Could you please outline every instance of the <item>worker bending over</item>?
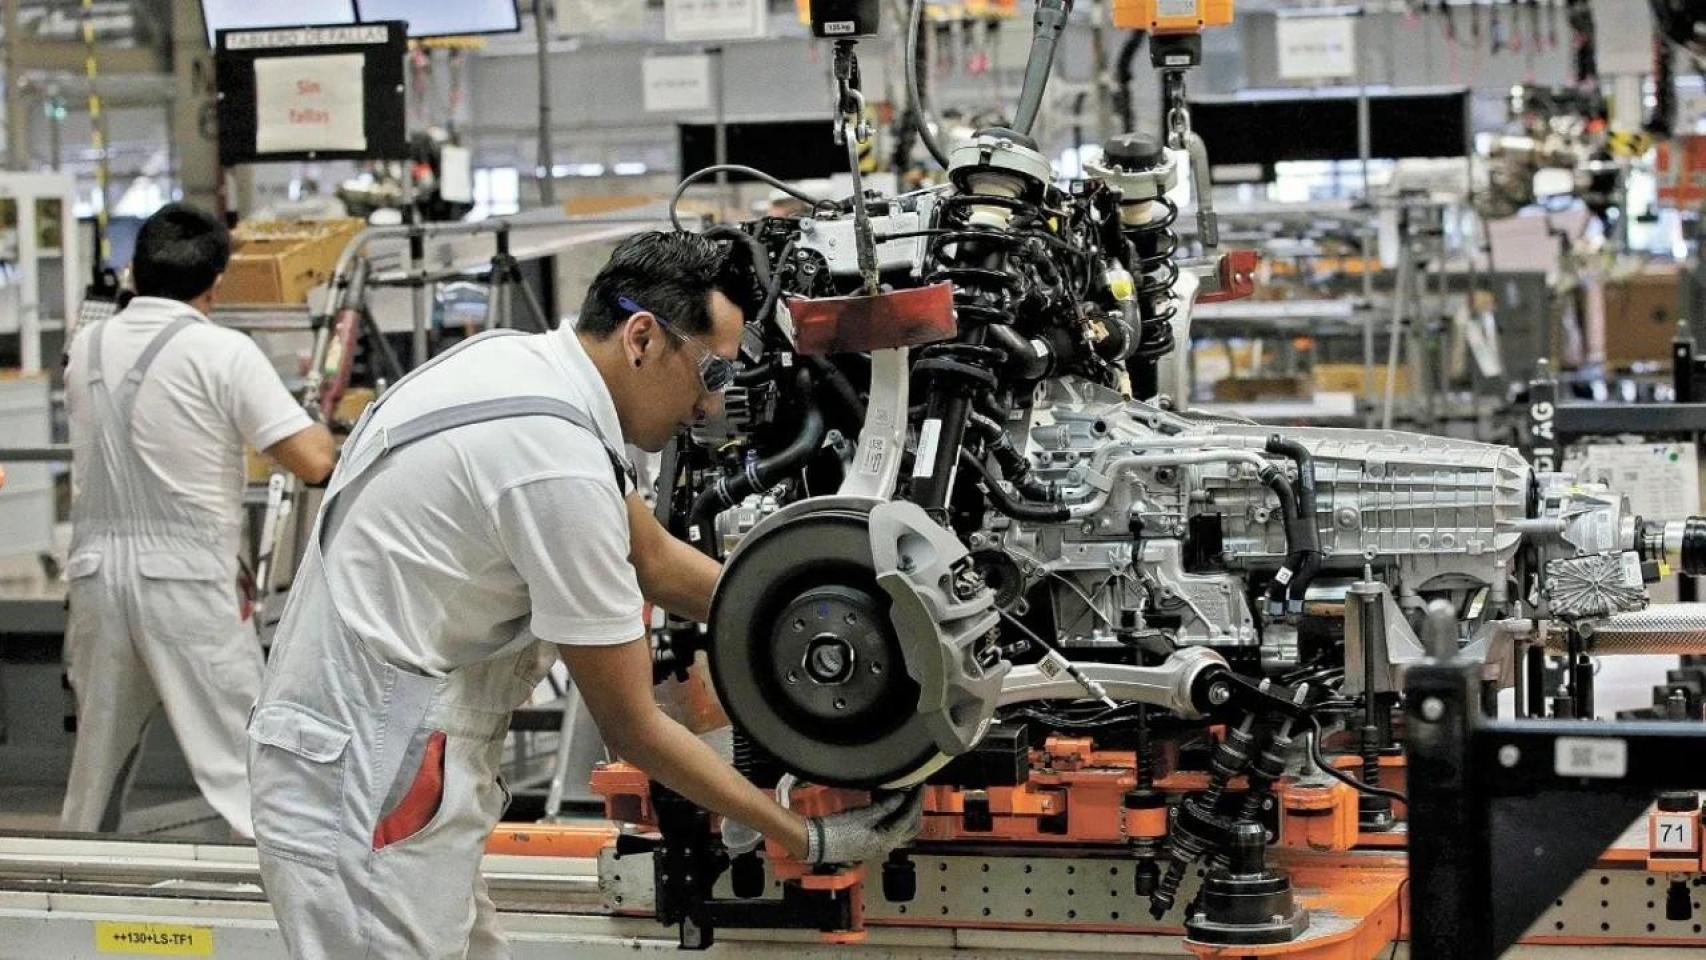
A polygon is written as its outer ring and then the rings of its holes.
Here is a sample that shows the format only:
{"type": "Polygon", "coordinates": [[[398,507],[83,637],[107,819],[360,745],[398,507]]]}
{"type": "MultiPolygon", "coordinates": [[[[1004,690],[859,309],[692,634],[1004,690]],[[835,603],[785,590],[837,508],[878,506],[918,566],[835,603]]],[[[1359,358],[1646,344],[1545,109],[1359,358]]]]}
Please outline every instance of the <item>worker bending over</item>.
{"type": "Polygon", "coordinates": [[[474,338],[410,374],[375,404],[347,442],[278,632],[263,697],[250,722],[250,762],[262,880],[295,958],[509,957],[480,873],[481,853],[508,799],[497,775],[510,712],[542,677],[538,644],[554,643],[609,747],[684,797],[772,836],[796,856],[826,863],[878,857],[917,830],[918,798],[896,794],[869,808],[811,823],[785,810],[655,705],[643,603],[648,599],[679,615],[705,620],[719,566],[666,533],[632,489],[623,443],[656,452],[683,426],[718,408],[733,373],[750,283],[707,238],[685,233],[645,233],[623,241],[590,286],[578,329],[531,335],[499,330],[474,338]]]}
{"type": "Polygon", "coordinates": [[[68,671],[77,706],[77,739],[62,817],[64,830],[116,830],[145,730],[157,707],[163,708],[203,796],[239,835],[252,836],[244,725],[263,678],[262,652],[253,630],[240,620],[237,569],[246,470],[243,446],[250,443],[308,482],[323,481],[336,461],[332,438],[290,395],[261,349],[245,334],[217,326],[208,319],[231,249],[224,225],[194,208],[172,203],[147,219],[137,237],[132,273],[136,297],[117,315],[79,330],[69,348],[66,380],[73,458],[72,542],[68,566],[70,611],[66,637],[68,671]]]}

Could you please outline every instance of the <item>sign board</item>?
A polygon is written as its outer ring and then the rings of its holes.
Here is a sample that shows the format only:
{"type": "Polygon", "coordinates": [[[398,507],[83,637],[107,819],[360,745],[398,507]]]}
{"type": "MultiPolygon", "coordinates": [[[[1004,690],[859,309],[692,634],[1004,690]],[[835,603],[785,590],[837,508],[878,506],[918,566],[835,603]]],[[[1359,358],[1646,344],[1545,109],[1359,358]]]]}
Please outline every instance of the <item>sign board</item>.
{"type": "Polygon", "coordinates": [[[364,122],[362,76],[364,59],[359,52],[310,56],[263,58],[254,63],[256,102],[255,148],[258,153],[315,152],[340,151],[365,152],[367,145],[364,122]]]}
{"type": "Polygon", "coordinates": [[[349,25],[357,22],[354,0],[297,0],[286,6],[277,7],[252,0],[200,0],[210,48],[217,48],[216,35],[219,30],[246,30],[303,25],[349,25]]]}
{"type": "Polygon", "coordinates": [[[1315,80],[1354,77],[1358,72],[1355,21],[1351,15],[1339,16],[1281,16],[1276,19],[1279,76],[1287,80],[1315,80]]]}
{"type": "Polygon", "coordinates": [[[479,35],[518,32],[522,26],[517,0],[355,0],[360,23],[375,23],[395,20],[405,22],[408,36],[413,38],[479,35]]]}
{"type": "Polygon", "coordinates": [[[250,162],[328,159],[400,159],[407,156],[403,83],[406,31],[401,21],[363,25],[219,31],[216,49],[220,163],[226,166],[250,162]]]}
{"type": "Polygon", "coordinates": [[[647,56],[643,62],[643,102],[646,112],[675,112],[708,110],[712,104],[711,56],[706,54],[647,56]]]}
{"type": "Polygon", "coordinates": [[[757,39],[766,36],[768,20],[768,4],[763,0],[664,0],[665,38],[670,43],[757,39]]]}
{"type": "Polygon", "coordinates": [[[1573,447],[1565,459],[1564,469],[1573,473],[1583,482],[1603,483],[1627,496],[1632,514],[1650,518],[1691,516],[1701,512],[1698,448],[1692,443],[1632,443],[1628,444],[1587,444],[1573,447]]]}
{"type": "Polygon", "coordinates": [[[556,29],[559,34],[574,36],[644,33],[648,24],[646,0],[556,0],[556,29]]]}

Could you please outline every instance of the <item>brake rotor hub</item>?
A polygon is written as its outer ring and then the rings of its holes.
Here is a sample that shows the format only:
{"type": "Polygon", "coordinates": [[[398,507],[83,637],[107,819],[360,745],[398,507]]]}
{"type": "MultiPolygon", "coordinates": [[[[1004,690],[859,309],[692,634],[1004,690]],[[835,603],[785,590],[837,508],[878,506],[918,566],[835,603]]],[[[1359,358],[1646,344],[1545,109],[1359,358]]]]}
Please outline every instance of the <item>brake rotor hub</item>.
{"type": "Polygon", "coordinates": [[[884,635],[884,611],[873,596],[860,589],[838,586],[825,586],[806,590],[781,610],[772,632],[770,652],[781,688],[792,705],[817,719],[859,722],[881,701],[888,687],[889,642],[884,635]]]}

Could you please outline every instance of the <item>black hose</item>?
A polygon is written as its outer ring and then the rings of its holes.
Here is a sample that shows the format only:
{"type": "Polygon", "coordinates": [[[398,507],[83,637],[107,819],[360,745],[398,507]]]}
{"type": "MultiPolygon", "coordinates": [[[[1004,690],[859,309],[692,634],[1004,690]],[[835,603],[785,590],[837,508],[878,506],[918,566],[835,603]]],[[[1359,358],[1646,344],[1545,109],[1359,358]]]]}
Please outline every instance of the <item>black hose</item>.
{"type": "Polygon", "coordinates": [[[1055,523],[1070,519],[1070,514],[1066,505],[1039,503],[1020,499],[1007,491],[979,458],[962,448],[960,455],[961,463],[976,473],[981,481],[988,499],[998,512],[1013,519],[1025,521],[1055,523]]]}
{"type": "Polygon", "coordinates": [[[866,406],[852,382],[834,362],[822,357],[812,356],[799,357],[812,372],[819,384],[826,388],[841,409],[846,424],[852,427],[855,434],[861,429],[866,415],[866,406]]]}
{"type": "Polygon", "coordinates": [[[795,239],[788,239],[776,261],[777,268],[765,282],[765,296],[757,316],[752,319],[761,325],[768,325],[773,317],[775,308],[780,298],[783,279],[783,268],[795,250],[795,239]]]}
{"type": "Polygon", "coordinates": [[[1005,478],[1025,499],[1044,502],[1057,502],[1058,493],[1053,484],[1035,478],[1031,472],[1031,464],[1012,442],[1005,429],[994,419],[972,410],[968,416],[968,425],[983,438],[986,451],[994,457],[1005,478]]]}
{"type": "Polygon", "coordinates": [[[689,514],[690,520],[699,530],[702,543],[709,543],[712,533],[712,523],[717,513],[735,505],[750,495],[770,488],[801,466],[821,447],[826,431],[826,424],[817,404],[811,401],[812,379],[809,371],[800,370],[796,382],[799,393],[807,402],[799,431],[791,442],[778,453],[750,464],[738,474],[721,476],[695,498],[689,514]]]}
{"type": "Polygon", "coordinates": [[[986,342],[1001,349],[1009,358],[1009,371],[1019,378],[1028,381],[1042,380],[1052,373],[1054,367],[1052,355],[1039,351],[1033,343],[1008,324],[992,323],[983,327],[986,334],[986,342]]]}
{"type": "Polygon", "coordinates": [[[744,175],[760,180],[819,210],[834,206],[833,202],[806,193],[794,186],[784,182],[769,174],[750,166],[738,164],[717,164],[702,168],[684,177],[679,183],[669,202],[668,212],[673,228],[679,231],[685,230],[680,221],[677,209],[681,198],[692,184],[703,178],[722,172],[744,175]]]}
{"type": "Polygon", "coordinates": [[[925,90],[923,75],[928,67],[921,64],[919,56],[919,39],[923,23],[924,0],[910,0],[906,47],[907,68],[905,72],[907,102],[910,110],[916,118],[919,137],[932,157],[944,171],[948,166],[947,155],[934,133],[925,90]]]}
{"type": "Polygon", "coordinates": [[[1287,553],[1280,569],[1269,584],[1267,594],[1270,603],[1276,603],[1283,609],[1289,594],[1288,586],[1307,563],[1307,556],[1301,545],[1304,541],[1303,524],[1298,514],[1297,500],[1292,487],[1278,468],[1270,464],[1260,470],[1259,478],[1275,495],[1280,503],[1287,553]]]}
{"type": "Polygon", "coordinates": [[[1034,17],[1034,33],[1012,128],[1021,134],[1030,135],[1040,108],[1057,51],[1058,42],[1069,19],[1072,4],[1071,0],[1038,0],[1034,17]]]}
{"type": "Polygon", "coordinates": [[[772,357],[751,365],[741,367],[735,374],[735,383],[742,386],[747,386],[773,378],[780,367],[779,362],[772,357]]]}
{"type": "Polygon", "coordinates": [[[1139,31],[1129,34],[1119,53],[1116,61],[1115,76],[1116,83],[1115,102],[1121,120],[1121,132],[1131,132],[1136,128],[1133,107],[1132,85],[1134,73],[1134,62],[1147,34],[1139,31]]]}
{"type": "Polygon", "coordinates": [[[1295,463],[1298,471],[1297,502],[1297,536],[1292,539],[1293,551],[1301,553],[1299,567],[1293,571],[1296,576],[1287,587],[1287,596],[1297,604],[1302,603],[1310,583],[1320,568],[1321,557],[1317,517],[1316,480],[1313,456],[1302,443],[1275,434],[1269,437],[1265,448],[1268,453],[1286,456],[1295,463]]]}
{"type": "Polygon", "coordinates": [[[754,277],[759,287],[767,292],[772,284],[769,255],[762,243],[746,231],[734,226],[725,224],[717,224],[707,228],[701,235],[712,238],[725,238],[743,246],[746,250],[751,263],[754,277]]]}

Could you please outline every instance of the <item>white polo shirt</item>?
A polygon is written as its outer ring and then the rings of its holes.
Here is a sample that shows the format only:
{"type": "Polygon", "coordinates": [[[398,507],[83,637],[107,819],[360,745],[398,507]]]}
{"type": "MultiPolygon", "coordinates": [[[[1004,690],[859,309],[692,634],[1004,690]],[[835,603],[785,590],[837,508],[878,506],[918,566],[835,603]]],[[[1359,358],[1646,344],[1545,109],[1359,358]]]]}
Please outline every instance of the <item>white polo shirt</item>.
{"type": "Polygon", "coordinates": [[[75,487],[87,464],[92,440],[91,406],[88,376],[90,331],[102,331],[103,375],[108,391],[116,391],[145,348],[160,331],[181,316],[192,315],[201,321],[179,332],[155,358],[137,392],[129,434],[141,460],[225,541],[227,554],[236,557],[243,515],[242,500],[246,479],[243,443],[263,450],[312,425],[311,419],[283,384],[267,357],[248,335],[215,325],[182,301],[138,296],[123,311],[101,324],[80,331],[71,343],[65,377],[75,487]]]}
{"type": "MultiPolygon", "coordinates": [[[[346,625],[389,662],[434,675],[517,651],[542,639],[556,643],[613,645],[642,636],[642,598],[630,557],[626,505],[603,444],[586,430],[556,418],[529,416],[451,429],[392,452],[341,493],[326,527],[325,567],[334,602],[346,625]]],[[[441,408],[500,397],[543,396],[558,398],[590,414],[616,450],[624,444],[615,409],[599,373],[570,329],[550,333],[501,337],[475,345],[400,384],[377,411],[363,436],[441,408]]]]}

